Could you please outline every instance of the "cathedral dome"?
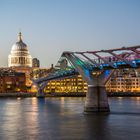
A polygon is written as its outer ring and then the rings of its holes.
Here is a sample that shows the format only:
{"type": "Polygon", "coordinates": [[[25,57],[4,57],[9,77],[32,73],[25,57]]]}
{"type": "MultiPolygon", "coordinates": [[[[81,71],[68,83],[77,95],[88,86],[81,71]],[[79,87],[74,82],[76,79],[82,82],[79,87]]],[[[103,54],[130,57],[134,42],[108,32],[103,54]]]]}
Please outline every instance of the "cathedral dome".
{"type": "Polygon", "coordinates": [[[20,41],[21,42],[15,42],[17,43],[13,44],[12,49],[12,51],[19,50],[23,49],[21,50],[27,50],[27,46],[24,42],[20,41]]]}
{"type": "Polygon", "coordinates": [[[12,51],[23,50],[28,50],[27,47],[27,46],[22,40],[22,35],[20,31],[18,38],[18,43],[17,41],[14,45],[13,43],[12,50],[12,51]]]}
{"type": "Polygon", "coordinates": [[[22,41],[22,36],[21,31],[18,36],[18,41],[12,46],[11,53],[8,58],[8,63],[9,67],[16,66],[23,66],[23,67],[27,66],[32,67],[32,58],[30,54],[29,53],[27,45],[22,41]]]}

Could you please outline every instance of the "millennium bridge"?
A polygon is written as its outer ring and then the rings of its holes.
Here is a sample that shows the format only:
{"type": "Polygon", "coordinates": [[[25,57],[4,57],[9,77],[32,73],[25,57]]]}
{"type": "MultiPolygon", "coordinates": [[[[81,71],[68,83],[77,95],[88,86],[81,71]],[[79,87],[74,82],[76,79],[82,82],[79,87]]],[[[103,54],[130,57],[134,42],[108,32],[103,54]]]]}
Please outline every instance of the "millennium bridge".
{"type": "Polygon", "coordinates": [[[132,68],[135,69],[140,68],[140,46],[132,46],[130,47],[125,47],[113,49],[104,50],[96,51],[71,52],[69,51],[63,52],[55,67],[56,70],[50,73],[43,77],[36,79],[32,79],[33,83],[37,86],[38,90],[38,96],[43,96],[44,94],[44,89],[46,85],[47,85],[49,81],[58,79],[62,79],[76,75],[80,74],[82,77],[87,83],[88,87],[88,91],[86,95],[84,110],[86,112],[109,112],[110,110],[109,106],[106,92],[105,87],[105,85],[115,70],[120,69],[132,68]]]}

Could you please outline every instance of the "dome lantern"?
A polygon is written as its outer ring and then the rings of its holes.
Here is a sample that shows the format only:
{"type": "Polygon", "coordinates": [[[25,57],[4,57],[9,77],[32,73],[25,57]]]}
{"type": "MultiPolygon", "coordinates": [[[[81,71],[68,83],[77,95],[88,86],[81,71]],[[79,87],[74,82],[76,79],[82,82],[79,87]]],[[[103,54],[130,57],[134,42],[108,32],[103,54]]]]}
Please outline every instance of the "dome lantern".
{"type": "Polygon", "coordinates": [[[23,33],[19,32],[18,39],[19,43],[20,42],[22,41],[22,34],[23,33]]]}

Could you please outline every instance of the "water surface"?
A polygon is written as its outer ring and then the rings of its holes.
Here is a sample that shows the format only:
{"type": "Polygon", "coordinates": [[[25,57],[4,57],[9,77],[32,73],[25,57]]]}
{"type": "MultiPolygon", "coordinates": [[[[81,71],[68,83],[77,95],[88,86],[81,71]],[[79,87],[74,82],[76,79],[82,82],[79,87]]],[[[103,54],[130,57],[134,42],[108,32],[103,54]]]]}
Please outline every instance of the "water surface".
{"type": "Polygon", "coordinates": [[[85,97],[58,97],[56,98],[47,98],[43,99],[31,98],[6,98],[0,99],[0,140],[61,140],[125,140],[123,139],[130,140],[140,140],[140,97],[129,98],[131,97],[123,98],[109,98],[109,102],[111,111],[109,114],[103,113],[94,114],[86,115],[83,113],[84,103],[85,97]]]}

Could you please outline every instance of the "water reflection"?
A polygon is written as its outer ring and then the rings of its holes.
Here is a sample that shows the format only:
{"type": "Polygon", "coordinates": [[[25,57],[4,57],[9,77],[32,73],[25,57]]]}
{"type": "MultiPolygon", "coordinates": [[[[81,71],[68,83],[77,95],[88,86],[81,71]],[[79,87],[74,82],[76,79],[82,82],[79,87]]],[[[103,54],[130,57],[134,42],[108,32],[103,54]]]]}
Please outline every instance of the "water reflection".
{"type": "Polygon", "coordinates": [[[87,139],[90,139],[88,140],[95,138],[101,140],[105,139],[108,140],[110,139],[110,132],[111,130],[109,128],[109,114],[103,113],[104,114],[100,113],[102,114],[95,114],[90,116],[88,115],[85,116],[86,122],[86,131],[85,136],[86,134],[87,139]]]}
{"type": "Polygon", "coordinates": [[[140,97],[136,97],[135,99],[140,101],[140,97]]]}
{"type": "Polygon", "coordinates": [[[31,98],[32,104],[33,105],[34,105],[38,107],[37,103],[38,105],[37,101],[38,103],[37,98],[37,97],[33,97],[31,98]]]}
{"type": "Polygon", "coordinates": [[[23,117],[23,121],[22,121],[24,126],[24,130],[26,130],[26,136],[28,136],[28,138],[33,137],[31,138],[36,138],[39,134],[39,127],[38,114],[39,116],[38,107],[38,102],[37,98],[33,97],[32,99],[31,97],[31,105],[29,101],[28,106],[29,108],[27,109],[26,107],[23,114],[22,113],[23,117]],[[29,106],[30,104],[30,108],[29,106]]]}
{"type": "Polygon", "coordinates": [[[40,99],[36,98],[31,98],[9,99],[0,99],[0,124],[1,122],[0,129],[0,140],[5,140],[28,139],[45,140],[43,139],[52,140],[69,140],[73,139],[73,140],[77,139],[82,140],[92,140],[90,139],[100,140],[125,139],[129,140],[134,139],[139,139],[140,135],[139,133],[140,127],[139,123],[140,119],[140,98],[109,98],[109,103],[112,111],[108,114],[104,113],[95,113],[91,115],[85,115],[83,112],[85,98],[67,98],[63,97],[63,98],[45,98],[40,99]]]}
{"type": "Polygon", "coordinates": [[[21,100],[21,97],[17,97],[17,100],[21,100]]]}
{"type": "Polygon", "coordinates": [[[1,129],[2,137],[0,134],[0,139],[25,139],[31,135],[35,135],[34,136],[38,135],[38,106],[37,99],[32,98],[31,100],[29,99],[24,99],[18,98],[17,100],[15,99],[10,100],[10,99],[5,102],[1,110],[3,110],[2,112],[0,122],[1,120],[0,131],[1,129]],[[23,135],[23,132],[27,134],[25,135],[23,135]]]}
{"type": "Polygon", "coordinates": [[[116,97],[120,100],[122,100],[124,98],[122,97],[116,97]]]}
{"type": "Polygon", "coordinates": [[[0,119],[1,123],[0,127],[1,133],[4,135],[0,136],[0,139],[3,139],[4,136],[6,140],[7,139],[8,139],[16,137],[16,133],[18,130],[19,127],[20,129],[20,115],[18,114],[21,114],[20,106],[21,108],[20,102],[16,102],[15,100],[11,100],[7,99],[5,103],[4,101],[3,103],[0,110],[1,114],[0,113],[1,118],[0,119]],[[8,135],[7,133],[8,131],[8,135]]]}

